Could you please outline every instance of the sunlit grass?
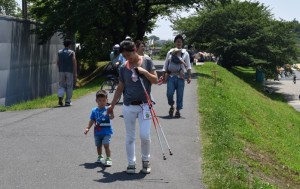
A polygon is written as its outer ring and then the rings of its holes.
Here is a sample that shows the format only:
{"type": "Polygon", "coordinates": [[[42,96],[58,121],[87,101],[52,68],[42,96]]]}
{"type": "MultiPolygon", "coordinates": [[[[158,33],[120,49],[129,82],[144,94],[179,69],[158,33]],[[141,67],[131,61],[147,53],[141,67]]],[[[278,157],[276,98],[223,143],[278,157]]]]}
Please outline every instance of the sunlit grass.
{"type": "Polygon", "coordinates": [[[201,133],[203,148],[203,177],[206,184],[211,188],[235,188],[239,189],[244,188],[282,188],[289,185],[292,188],[299,188],[300,184],[299,176],[300,172],[300,113],[296,111],[284,101],[282,95],[276,94],[268,95],[264,94],[261,85],[254,82],[254,71],[250,68],[238,68],[234,70],[235,74],[243,78],[243,80],[219,66],[211,63],[208,63],[196,69],[199,75],[198,82],[199,86],[198,90],[199,94],[199,111],[201,115],[201,133]],[[215,87],[211,71],[217,70],[217,84],[215,87]]]}

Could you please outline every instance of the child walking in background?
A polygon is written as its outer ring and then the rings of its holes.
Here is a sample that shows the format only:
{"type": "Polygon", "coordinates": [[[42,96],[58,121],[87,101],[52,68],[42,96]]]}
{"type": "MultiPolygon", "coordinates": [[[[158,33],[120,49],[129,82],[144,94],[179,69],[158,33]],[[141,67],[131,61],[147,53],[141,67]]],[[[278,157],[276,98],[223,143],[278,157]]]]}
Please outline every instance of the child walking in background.
{"type": "Polygon", "coordinates": [[[108,167],[112,165],[111,154],[111,152],[109,146],[111,138],[111,136],[113,133],[111,121],[114,117],[114,116],[113,112],[109,114],[107,114],[107,110],[108,106],[107,105],[108,101],[107,96],[107,92],[104,90],[99,90],[96,94],[96,102],[98,106],[92,109],[91,115],[90,116],[90,120],[88,124],[88,127],[85,129],[84,134],[87,134],[92,126],[95,125],[94,129],[94,133],[95,145],[97,146],[97,150],[98,156],[97,162],[101,163],[108,167]],[[105,160],[102,154],[102,144],[104,147],[106,155],[106,159],[105,160]]]}

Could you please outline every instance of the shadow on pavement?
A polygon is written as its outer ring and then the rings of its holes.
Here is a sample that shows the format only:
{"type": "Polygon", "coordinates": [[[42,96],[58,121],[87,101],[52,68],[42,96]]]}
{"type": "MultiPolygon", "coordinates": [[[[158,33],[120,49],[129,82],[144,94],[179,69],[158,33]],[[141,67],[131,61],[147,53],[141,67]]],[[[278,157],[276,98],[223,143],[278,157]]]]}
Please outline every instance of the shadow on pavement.
{"type": "Polygon", "coordinates": [[[197,79],[200,75],[204,75],[205,74],[195,73],[191,73],[191,78],[193,79],[197,79]]]}
{"type": "Polygon", "coordinates": [[[149,182],[166,183],[170,183],[166,181],[163,181],[163,179],[152,179],[154,178],[149,179],[145,179],[145,178],[147,175],[140,172],[139,173],[131,174],[127,174],[126,171],[118,172],[112,174],[105,171],[106,169],[106,168],[103,164],[94,162],[95,163],[85,163],[78,166],[83,166],[84,168],[89,169],[102,168],[102,170],[96,172],[101,173],[103,173],[103,178],[102,178],[98,180],[94,180],[94,181],[104,183],[111,183],[117,181],[132,181],[149,182]]]}
{"type": "Polygon", "coordinates": [[[126,171],[118,172],[112,174],[110,173],[105,172],[105,169],[102,170],[97,172],[103,173],[103,178],[102,178],[98,180],[94,180],[94,181],[104,183],[109,183],[117,181],[135,181],[148,182],[152,182],[169,183],[162,180],[164,179],[144,179],[146,176],[146,174],[140,173],[131,174],[127,174],[126,171]]]}
{"type": "Polygon", "coordinates": [[[125,171],[113,173],[113,174],[106,172],[105,173],[105,169],[102,170],[97,172],[103,173],[103,178],[102,178],[98,180],[93,180],[95,181],[105,183],[109,183],[117,181],[122,181],[133,180],[137,180],[142,179],[147,175],[143,174],[127,174],[125,171]]]}
{"type": "Polygon", "coordinates": [[[294,95],[292,94],[281,93],[285,96],[285,98],[287,101],[291,101],[295,100],[294,97],[294,95]]]}
{"type": "Polygon", "coordinates": [[[182,116],[178,118],[179,117],[173,117],[175,116],[172,117],[168,115],[166,116],[156,116],[162,119],[184,119],[186,118],[182,116]]]}
{"type": "Polygon", "coordinates": [[[94,162],[92,163],[85,163],[78,166],[84,166],[84,168],[89,169],[94,169],[98,167],[101,167],[101,164],[99,163],[94,162]]]}

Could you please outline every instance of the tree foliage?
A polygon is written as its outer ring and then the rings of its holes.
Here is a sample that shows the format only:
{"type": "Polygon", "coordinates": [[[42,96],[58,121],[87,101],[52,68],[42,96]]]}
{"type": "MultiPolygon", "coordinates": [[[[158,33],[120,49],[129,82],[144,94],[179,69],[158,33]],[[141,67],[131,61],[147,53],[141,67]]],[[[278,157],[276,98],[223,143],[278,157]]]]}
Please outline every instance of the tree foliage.
{"type": "Polygon", "coordinates": [[[174,22],[173,28],[186,36],[189,43],[194,43],[203,50],[213,53],[220,58],[222,66],[229,69],[233,66],[240,65],[259,65],[269,70],[275,69],[276,65],[281,65],[289,63],[298,56],[299,49],[296,47],[295,34],[297,23],[293,22],[288,22],[275,20],[267,7],[257,2],[242,2],[235,1],[221,6],[217,6],[213,9],[204,9],[198,12],[198,14],[188,18],[184,18],[174,22]]]}
{"type": "Polygon", "coordinates": [[[135,39],[143,39],[146,32],[151,32],[155,26],[155,22],[158,16],[164,15],[165,16],[169,15],[176,9],[186,8],[199,4],[203,0],[160,0],[156,1],[152,0],[91,0],[87,1],[75,0],[30,0],[31,4],[30,13],[41,23],[37,31],[40,34],[42,41],[46,41],[56,32],[60,32],[65,37],[70,37],[76,33],[76,41],[82,44],[84,57],[92,58],[93,60],[106,59],[108,58],[108,53],[113,45],[120,42],[128,35],[135,39]]]}
{"type": "Polygon", "coordinates": [[[16,16],[20,13],[20,9],[16,6],[18,5],[16,1],[14,0],[0,0],[0,14],[2,14],[12,16],[16,16]]]}
{"type": "Polygon", "coordinates": [[[160,50],[158,55],[160,59],[166,60],[165,59],[167,54],[170,49],[174,47],[174,42],[171,40],[169,40],[165,42],[162,46],[161,50],[160,50]]]}
{"type": "Polygon", "coordinates": [[[152,36],[147,37],[152,40],[152,38],[155,42],[156,41],[160,39],[159,37],[155,35],[150,35],[152,36]]]}

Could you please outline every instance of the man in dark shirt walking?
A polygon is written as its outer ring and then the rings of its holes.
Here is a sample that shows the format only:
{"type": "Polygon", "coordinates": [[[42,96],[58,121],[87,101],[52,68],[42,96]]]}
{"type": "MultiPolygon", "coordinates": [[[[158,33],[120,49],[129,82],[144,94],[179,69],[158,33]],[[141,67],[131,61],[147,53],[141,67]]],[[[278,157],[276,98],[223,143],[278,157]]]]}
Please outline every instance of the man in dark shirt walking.
{"type": "Polygon", "coordinates": [[[57,64],[59,72],[59,81],[58,96],[59,100],[58,104],[63,107],[63,101],[64,95],[66,92],[65,105],[66,106],[72,106],[71,101],[73,90],[73,81],[76,81],[77,77],[77,66],[75,52],[69,49],[72,43],[72,41],[68,39],[67,38],[64,42],[64,44],[65,48],[60,50],[59,49],[58,55],[57,64]]]}

